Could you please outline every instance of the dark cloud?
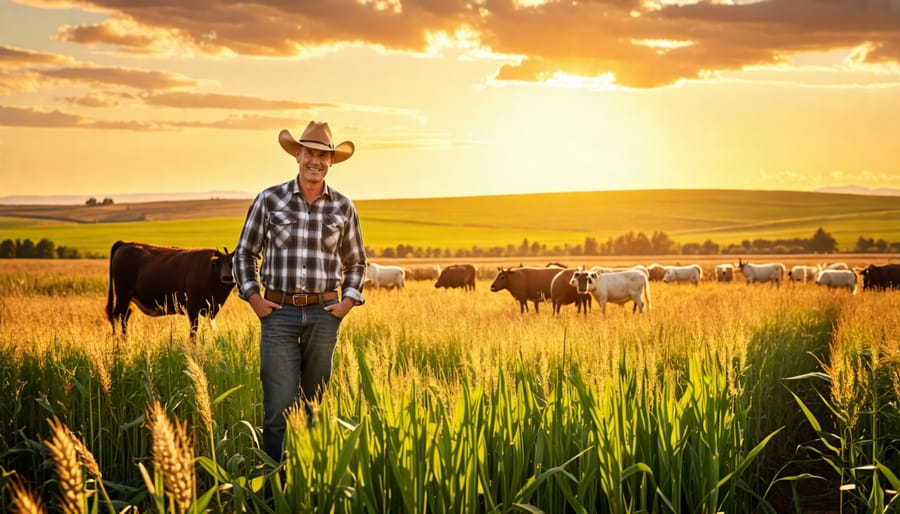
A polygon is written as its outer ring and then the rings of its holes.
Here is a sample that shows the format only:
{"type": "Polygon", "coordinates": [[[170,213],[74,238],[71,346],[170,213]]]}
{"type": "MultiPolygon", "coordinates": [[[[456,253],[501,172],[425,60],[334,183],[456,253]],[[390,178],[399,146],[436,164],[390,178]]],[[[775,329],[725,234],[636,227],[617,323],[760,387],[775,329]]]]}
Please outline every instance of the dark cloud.
{"type": "MultiPolygon", "coordinates": [[[[497,73],[497,80],[542,81],[556,72],[589,77],[612,73],[619,84],[635,87],[656,87],[703,75],[707,71],[738,70],[747,66],[781,62],[794,53],[856,48],[864,44],[871,45],[864,62],[900,62],[900,0],[771,0],[734,4],[704,0],[691,4],[653,8],[641,0],[607,0],[553,1],[534,7],[520,7],[512,0],[463,1],[415,0],[392,2],[362,2],[354,0],[297,3],[291,0],[253,0],[237,3],[208,0],[147,2],[143,0],[90,0],[90,5],[113,14],[100,24],[61,28],[60,37],[68,41],[113,45],[126,52],[163,52],[179,46],[197,52],[276,56],[296,56],[305,50],[347,44],[368,44],[392,50],[419,52],[428,48],[428,33],[445,32],[451,34],[464,27],[474,32],[481,44],[498,54],[522,57],[521,64],[507,64],[497,73]],[[686,43],[676,47],[661,47],[653,43],[664,40],[686,43]]],[[[31,5],[61,5],[62,0],[30,0],[31,5]]],[[[65,0],[68,5],[79,0],[65,0]]]]}

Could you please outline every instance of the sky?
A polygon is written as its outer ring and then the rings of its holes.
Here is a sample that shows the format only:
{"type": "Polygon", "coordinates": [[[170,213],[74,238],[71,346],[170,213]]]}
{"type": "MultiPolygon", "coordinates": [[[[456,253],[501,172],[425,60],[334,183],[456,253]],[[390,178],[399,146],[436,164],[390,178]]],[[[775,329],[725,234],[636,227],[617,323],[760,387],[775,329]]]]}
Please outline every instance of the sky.
{"type": "Polygon", "coordinates": [[[253,193],[296,176],[296,162],[277,144],[277,133],[286,128],[297,138],[310,120],[328,121],[336,141],[352,140],[357,154],[330,170],[327,183],[354,199],[417,198],[570,191],[679,188],[815,190],[822,187],[855,184],[871,188],[900,188],[900,0],[466,0],[245,0],[0,0],[0,196],[65,194],[115,198],[119,194],[230,191],[253,193]]]}

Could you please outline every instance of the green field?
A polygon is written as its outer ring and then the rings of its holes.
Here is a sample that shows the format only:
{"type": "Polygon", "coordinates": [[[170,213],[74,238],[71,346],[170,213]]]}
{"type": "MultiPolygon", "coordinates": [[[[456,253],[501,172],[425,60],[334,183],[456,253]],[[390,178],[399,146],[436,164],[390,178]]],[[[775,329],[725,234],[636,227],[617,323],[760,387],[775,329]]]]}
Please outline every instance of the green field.
{"type": "MultiPolygon", "coordinates": [[[[723,246],[744,240],[810,237],[821,226],[838,241],[839,250],[851,251],[860,236],[895,242],[900,241],[900,197],[889,197],[774,191],[702,190],[644,190],[636,191],[588,192],[425,199],[359,200],[357,204],[367,245],[378,250],[403,244],[450,249],[518,245],[525,239],[550,246],[581,245],[588,236],[602,242],[627,232],[664,232],[679,243],[701,242],[709,239],[723,246]]],[[[58,245],[73,247],[104,256],[113,242],[120,239],[189,247],[234,247],[249,200],[169,202],[165,219],[160,219],[159,204],[131,204],[123,211],[121,206],[86,208],[82,206],[47,206],[47,217],[56,220],[25,218],[11,206],[0,206],[0,239],[49,239],[58,245]],[[144,209],[150,212],[145,221],[113,222],[88,222],[95,219],[115,220],[118,211],[134,220],[144,209]],[[216,217],[209,217],[209,202],[216,202],[216,217]]],[[[27,215],[36,215],[33,208],[27,215]]]]}

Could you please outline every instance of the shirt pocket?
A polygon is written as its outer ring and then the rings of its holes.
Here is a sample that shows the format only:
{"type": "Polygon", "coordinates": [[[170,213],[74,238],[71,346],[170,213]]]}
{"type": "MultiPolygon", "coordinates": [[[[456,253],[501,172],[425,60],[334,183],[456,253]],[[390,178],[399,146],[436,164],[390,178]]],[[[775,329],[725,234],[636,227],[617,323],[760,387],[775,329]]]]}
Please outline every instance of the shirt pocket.
{"type": "Polygon", "coordinates": [[[268,238],[271,244],[275,247],[281,249],[288,247],[296,241],[299,222],[299,218],[295,213],[284,211],[275,211],[270,213],[268,225],[268,238]]]}
{"type": "Polygon", "coordinates": [[[332,253],[337,251],[341,241],[341,236],[345,222],[343,218],[339,216],[329,215],[323,220],[322,241],[323,249],[327,252],[332,253]]]}

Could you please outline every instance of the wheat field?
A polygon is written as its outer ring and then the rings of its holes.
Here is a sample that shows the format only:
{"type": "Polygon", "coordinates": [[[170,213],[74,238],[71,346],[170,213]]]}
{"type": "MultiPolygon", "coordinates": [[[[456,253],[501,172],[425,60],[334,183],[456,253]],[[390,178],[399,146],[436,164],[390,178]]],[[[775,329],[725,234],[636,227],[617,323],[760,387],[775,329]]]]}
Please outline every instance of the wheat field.
{"type": "Polygon", "coordinates": [[[884,512],[897,507],[900,374],[900,292],[830,290],[810,284],[773,286],[704,281],[698,287],[651,283],[652,309],[640,316],[611,304],[605,318],[597,308],[582,316],[569,304],[555,317],[548,304],[523,315],[507,291],[489,292],[489,279],[479,279],[475,293],[433,288],[433,282],[408,282],[403,291],[366,290],[367,305],[354,309],[342,325],[331,386],[319,409],[319,424],[308,430],[300,412],[290,414],[286,461],[280,470],[258,448],[262,396],[258,376],[258,322],[249,307],[232,294],[212,328],[202,320],[197,340],[190,343],[187,319],[178,315],[155,318],[134,314],[127,341],[113,336],[104,311],[108,281],[105,261],[0,262],[0,446],[4,511],[34,508],[72,512],[422,512],[884,512]]]}

